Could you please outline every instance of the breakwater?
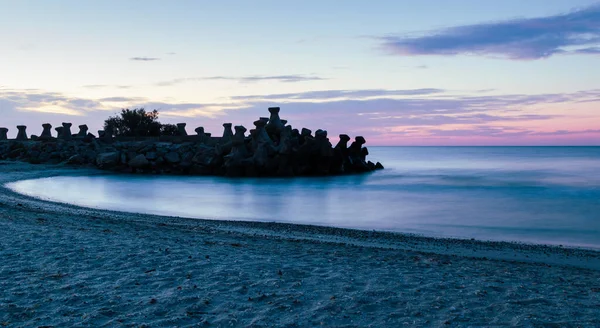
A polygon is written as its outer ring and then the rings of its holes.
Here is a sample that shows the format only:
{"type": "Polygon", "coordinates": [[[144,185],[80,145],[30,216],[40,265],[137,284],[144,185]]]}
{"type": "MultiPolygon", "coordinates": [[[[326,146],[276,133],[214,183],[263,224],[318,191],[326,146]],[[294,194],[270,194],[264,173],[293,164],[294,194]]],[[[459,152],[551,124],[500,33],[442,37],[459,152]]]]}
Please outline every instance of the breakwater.
{"type": "Polygon", "coordinates": [[[52,124],[42,124],[42,134],[29,136],[25,125],[17,126],[18,133],[15,139],[7,139],[8,128],[0,128],[0,159],[24,161],[35,164],[47,163],[52,164],[65,163],[71,165],[92,165],[101,169],[135,173],[240,176],[294,176],[333,175],[363,173],[383,168],[382,164],[367,161],[368,149],[364,146],[366,141],[361,135],[353,139],[343,133],[334,147],[331,143],[326,130],[295,129],[279,116],[280,107],[270,107],[270,117],[262,117],[253,123],[255,127],[249,131],[243,126],[234,126],[230,123],[223,123],[223,134],[219,137],[212,136],[201,127],[195,129],[195,135],[188,135],[185,123],[177,124],[177,136],[139,137],[124,137],[114,136],[112,131],[99,131],[97,136],[89,132],[87,125],[81,125],[78,132],[73,133],[71,123],[63,123],[52,132],[52,124]]]}

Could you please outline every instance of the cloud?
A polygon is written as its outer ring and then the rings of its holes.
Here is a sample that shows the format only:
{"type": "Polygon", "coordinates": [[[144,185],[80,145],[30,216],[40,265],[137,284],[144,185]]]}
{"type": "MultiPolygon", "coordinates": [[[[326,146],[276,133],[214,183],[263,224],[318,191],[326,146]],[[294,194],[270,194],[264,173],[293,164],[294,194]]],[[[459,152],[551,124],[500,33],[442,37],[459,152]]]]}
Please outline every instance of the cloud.
{"type": "Polygon", "coordinates": [[[575,53],[582,54],[600,54],[600,47],[590,47],[588,48],[578,49],[574,51],[575,53]]]}
{"type": "Polygon", "coordinates": [[[446,90],[431,88],[424,88],[422,89],[411,89],[397,90],[375,89],[351,90],[328,90],[293,93],[262,95],[236,96],[231,97],[231,99],[236,100],[248,101],[253,100],[311,100],[315,101],[320,100],[328,100],[341,98],[346,99],[362,99],[387,96],[404,96],[427,95],[442,93],[446,90]]]}
{"type": "Polygon", "coordinates": [[[145,101],[146,99],[147,98],[133,97],[106,97],[108,98],[104,98],[98,99],[98,101],[103,102],[126,102],[145,101]]]}
{"type": "Polygon", "coordinates": [[[388,36],[380,38],[383,42],[382,46],[393,54],[403,56],[438,55],[448,56],[457,55],[472,55],[498,57],[516,60],[537,60],[559,54],[599,54],[600,36],[600,4],[564,14],[544,17],[515,19],[506,21],[457,26],[434,31],[418,36],[388,36]]]}
{"type": "Polygon", "coordinates": [[[133,57],[129,59],[135,61],[155,61],[160,60],[160,58],[152,57],[133,57]]]}
{"type": "Polygon", "coordinates": [[[86,85],[82,86],[83,88],[90,89],[102,89],[109,88],[124,89],[128,89],[132,88],[132,86],[124,85],[102,85],[98,84],[96,85],[86,85]]]}
{"type": "Polygon", "coordinates": [[[292,83],[314,81],[328,80],[325,78],[315,76],[295,75],[276,75],[274,76],[244,76],[240,77],[224,76],[197,77],[189,78],[182,78],[165,81],[157,82],[155,86],[171,86],[184,83],[192,82],[218,80],[232,81],[240,83],[253,83],[267,81],[273,81],[287,83],[292,83]]]}
{"type": "Polygon", "coordinates": [[[76,124],[88,124],[91,130],[100,129],[103,121],[110,115],[118,113],[121,108],[134,108],[143,107],[149,110],[158,109],[163,123],[187,122],[191,126],[203,126],[210,132],[218,134],[222,129],[221,124],[227,121],[251,128],[253,121],[262,116],[268,116],[267,107],[282,106],[282,119],[287,119],[296,128],[327,129],[334,142],[337,134],[363,135],[374,142],[381,144],[392,141],[397,144],[426,141],[444,143],[447,137],[460,138],[475,137],[519,140],[520,136],[531,138],[566,138],[570,136],[590,140],[599,134],[591,124],[578,130],[539,131],[529,126],[547,126],[557,124],[563,119],[580,118],[593,122],[597,117],[587,111],[589,119],[575,113],[578,103],[600,103],[600,90],[589,90],[572,93],[544,94],[531,95],[523,94],[455,94],[445,90],[431,88],[427,89],[391,90],[372,89],[358,90],[328,90],[270,95],[252,95],[232,97],[222,103],[178,103],[168,100],[158,101],[141,97],[108,97],[96,99],[73,97],[60,93],[35,90],[20,90],[0,89],[0,111],[3,115],[2,125],[10,127],[20,124],[31,124],[34,131],[43,123],[72,122],[76,124]],[[574,107],[553,114],[544,109],[545,105],[558,105],[564,109],[566,105],[574,107]]]}

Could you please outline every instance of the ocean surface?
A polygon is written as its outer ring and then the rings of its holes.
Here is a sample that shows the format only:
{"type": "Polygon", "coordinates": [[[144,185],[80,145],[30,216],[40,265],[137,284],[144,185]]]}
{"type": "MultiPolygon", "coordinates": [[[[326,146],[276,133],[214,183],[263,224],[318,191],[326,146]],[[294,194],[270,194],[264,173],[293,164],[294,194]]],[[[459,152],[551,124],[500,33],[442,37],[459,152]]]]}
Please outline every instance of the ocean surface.
{"type": "Polygon", "coordinates": [[[195,218],[298,223],[362,229],[404,232],[435,236],[516,241],[587,247],[600,249],[600,147],[370,147],[370,160],[382,162],[387,169],[366,175],[317,178],[268,179],[123,175],[107,175],[88,177],[57,177],[16,182],[9,185],[15,191],[44,199],[96,208],[195,218]]]}

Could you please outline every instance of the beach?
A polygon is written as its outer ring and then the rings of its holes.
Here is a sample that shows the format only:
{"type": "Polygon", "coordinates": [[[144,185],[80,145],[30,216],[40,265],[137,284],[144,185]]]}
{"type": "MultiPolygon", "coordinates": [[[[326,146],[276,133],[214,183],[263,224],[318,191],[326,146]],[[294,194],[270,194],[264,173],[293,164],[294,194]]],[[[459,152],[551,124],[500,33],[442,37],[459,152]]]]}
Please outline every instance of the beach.
{"type": "MultiPolygon", "coordinates": [[[[0,326],[15,327],[62,326],[123,326],[127,327],[236,326],[268,327],[272,326],[379,327],[417,326],[457,327],[504,326],[546,327],[600,327],[600,252],[582,249],[517,243],[431,238],[414,235],[276,223],[213,221],[126,213],[84,208],[40,200],[17,194],[2,186],[0,205],[0,326]]],[[[18,180],[54,176],[107,174],[98,170],[7,162],[0,162],[0,185],[18,180]]]]}

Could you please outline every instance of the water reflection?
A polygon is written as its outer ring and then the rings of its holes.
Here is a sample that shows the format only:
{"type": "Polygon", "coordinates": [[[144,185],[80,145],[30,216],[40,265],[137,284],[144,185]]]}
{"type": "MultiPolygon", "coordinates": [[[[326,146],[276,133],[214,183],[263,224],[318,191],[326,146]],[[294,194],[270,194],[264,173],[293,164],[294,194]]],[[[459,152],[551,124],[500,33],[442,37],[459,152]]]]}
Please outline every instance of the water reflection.
{"type": "Polygon", "coordinates": [[[600,246],[600,165],[600,149],[592,146],[587,149],[562,147],[542,148],[515,147],[439,148],[383,147],[372,151],[373,157],[387,165],[387,169],[368,175],[319,178],[274,179],[231,179],[211,177],[186,177],[114,175],[87,177],[60,177],[15,183],[10,186],[20,192],[38,197],[85,206],[154,214],[213,219],[269,221],[324,225],[352,228],[415,232],[431,235],[503,240],[515,240],[561,244],[600,246]]]}

